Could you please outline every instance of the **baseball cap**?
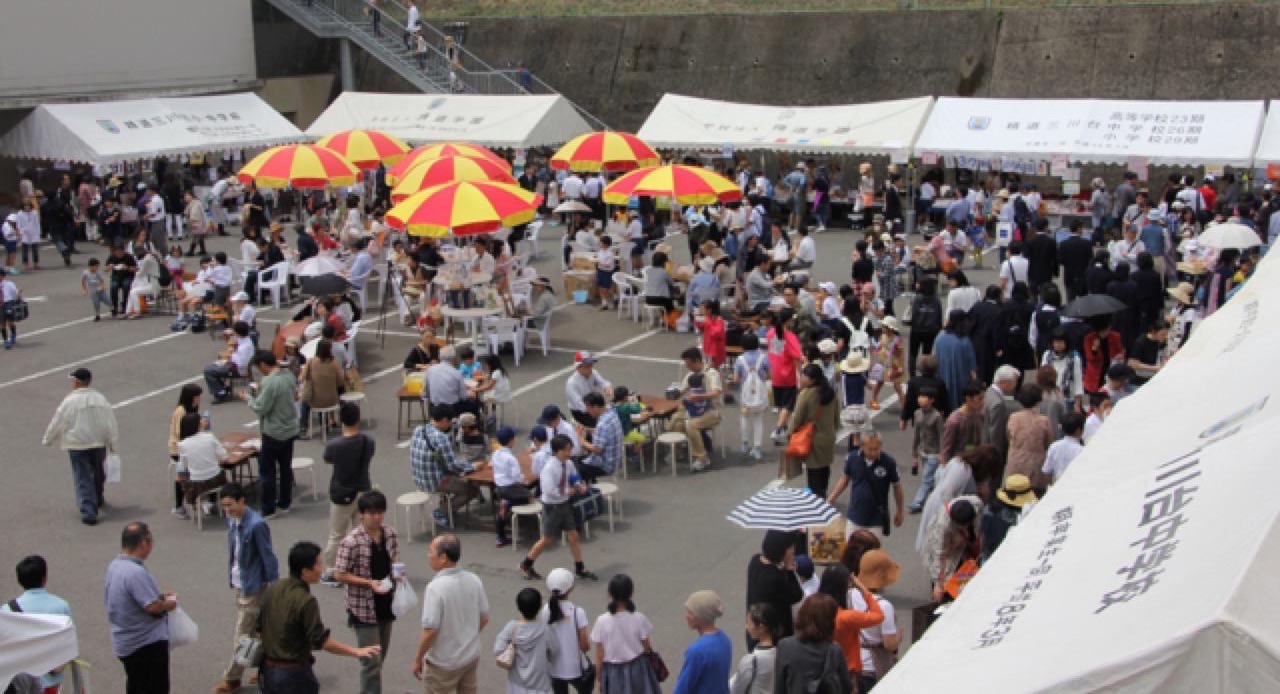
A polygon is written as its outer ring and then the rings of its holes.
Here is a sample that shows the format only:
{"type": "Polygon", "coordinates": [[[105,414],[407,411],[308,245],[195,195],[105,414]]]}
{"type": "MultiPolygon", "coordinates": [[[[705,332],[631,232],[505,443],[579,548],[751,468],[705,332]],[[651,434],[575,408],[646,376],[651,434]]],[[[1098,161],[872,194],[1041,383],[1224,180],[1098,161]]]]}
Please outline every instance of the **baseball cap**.
{"type": "Polygon", "coordinates": [[[516,430],[510,426],[503,426],[498,431],[496,437],[497,441],[504,446],[510,444],[516,435],[516,430]]]}
{"type": "Polygon", "coordinates": [[[597,361],[596,357],[591,352],[580,351],[575,354],[575,365],[594,365],[597,361]]]}
{"type": "Polygon", "coordinates": [[[556,418],[560,418],[563,416],[561,411],[557,405],[546,405],[542,411],[539,421],[545,424],[556,418]]]}
{"type": "Polygon", "coordinates": [[[81,367],[72,371],[69,375],[69,377],[77,381],[88,385],[92,379],[92,374],[87,368],[81,367]]]}
{"type": "Polygon", "coordinates": [[[477,425],[477,419],[476,415],[470,412],[467,412],[460,415],[457,420],[460,427],[469,427],[477,425]]]}
{"type": "Polygon", "coordinates": [[[541,441],[545,441],[549,440],[547,429],[541,425],[536,425],[531,429],[529,437],[532,440],[541,441]]]}
{"type": "Polygon", "coordinates": [[[249,302],[249,296],[245,291],[240,291],[231,297],[232,302],[249,302]]]}

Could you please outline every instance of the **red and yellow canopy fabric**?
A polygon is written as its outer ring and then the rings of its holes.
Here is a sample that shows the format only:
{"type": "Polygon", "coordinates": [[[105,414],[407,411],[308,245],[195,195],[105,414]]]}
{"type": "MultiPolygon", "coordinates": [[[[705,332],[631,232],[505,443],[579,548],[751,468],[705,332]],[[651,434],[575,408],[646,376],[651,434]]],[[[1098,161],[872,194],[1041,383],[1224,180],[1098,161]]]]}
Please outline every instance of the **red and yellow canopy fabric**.
{"type": "Polygon", "coordinates": [[[552,157],[550,167],[555,170],[594,171],[629,171],[638,167],[657,166],[662,162],[654,150],[633,134],[623,132],[601,131],[581,135],[569,141],[552,157]]]}
{"type": "Polygon", "coordinates": [[[401,159],[395,166],[388,170],[386,178],[388,184],[394,185],[418,160],[453,157],[462,157],[487,159],[504,167],[507,172],[511,171],[510,163],[492,151],[482,146],[465,143],[445,143],[421,146],[412,150],[401,159]]]}
{"type": "Polygon", "coordinates": [[[358,168],[364,170],[376,169],[381,163],[392,165],[399,161],[409,150],[409,146],[395,136],[376,130],[356,130],[343,131],[326,136],[317,141],[316,145],[331,149],[342,155],[358,168]]]}
{"type": "Polygon", "coordinates": [[[255,183],[259,186],[270,188],[283,188],[289,186],[298,189],[323,188],[329,185],[351,186],[361,179],[360,171],[340,154],[332,150],[314,145],[296,144],[274,147],[258,155],[238,172],[237,177],[242,183],[255,183]]]}
{"type": "Polygon", "coordinates": [[[486,158],[457,157],[433,158],[431,159],[418,158],[411,168],[396,183],[390,195],[392,203],[398,203],[413,194],[429,188],[455,181],[488,181],[512,184],[516,182],[505,165],[498,164],[486,158]]]}
{"type": "Polygon", "coordinates": [[[501,228],[527,223],[534,218],[542,197],[517,185],[504,183],[469,181],[455,181],[413,194],[396,205],[386,214],[389,226],[405,229],[410,235],[431,236],[465,235],[493,231],[501,228]]]}
{"type": "Polygon", "coordinates": [[[611,204],[626,204],[632,196],[666,197],[674,199],[678,204],[685,205],[735,201],[742,199],[742,193],[735,183],[717,173],[701,168],[682,165],[669,165],[642,169],[624,175],[607,186],[602,196],[605,202],[611,204]]]}

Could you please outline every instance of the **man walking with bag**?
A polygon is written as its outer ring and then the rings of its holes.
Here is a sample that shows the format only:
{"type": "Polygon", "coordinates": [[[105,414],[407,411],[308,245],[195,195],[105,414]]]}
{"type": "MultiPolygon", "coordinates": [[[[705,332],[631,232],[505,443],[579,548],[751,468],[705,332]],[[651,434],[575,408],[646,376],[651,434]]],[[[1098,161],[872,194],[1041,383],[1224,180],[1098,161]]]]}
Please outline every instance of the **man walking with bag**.
{"type": "Polygon", "coordinates": [[[369,473],[370,464],[376,450],[376,441],[360,431],[361,410],[356,403],[342,403],[338,412],[343,432],[340,437],[330,440],[325,447],[323,461],[333,466],[329,489],[330,504],[328,541],[324,553],[326,566],[330,568],[321,579],[325,584],[335,584],[332,573],[338,553],[339,545],[358,521],[358,515],[356,502],[359,497],[372,489],[369,473]]]}
{"type": "Polygon", "coordinates": [[[288,512],[291,502],[293,480],[292,463],[294,442],[299,432],[297,413],[294,406],[297,383],[291,371],[279,368],[274,355],[269,351],[258,351],[250,362],[265,375],[260,384],[260,393],[256,397],[240,393],[258,417],[261,440],[259,456],[261,487],[261,506],[263,518],[269,519],[288,512]],[[277,492],[277,473],[279,477],[279,487],[277,492]]]}
{"type": "Polygon", "coordinates": [[[110,564],[106,574],[104,596],[105,608],[110,628],[113,654],[123,663],[126,676],[125,691],[129,694],[170,694],[169,658],[170,633],[168,615],[179,607],[176,593],[160,591],[158,584],[143,564],[153,550],[154,538],[144,522],[130,522],[121,533],[121,553],[110,564]]]}
{"type": "Polygon", "coordinates": [[[57,441],[69,455],[74,479],[76,500],[83,524],[92,526],[97,524],[100,510],[104,505],[105,461],[109,450],[114,451],[118,437],[118,429],[114,411],[105,397],[91,387],[92,375],[88,369],[82,367],[71,372],[72,390],[61,402],[45,432],[42,443],[47,446],[57,441]]]}
{"type": "MultiPolygon", "coordinates": [[[[395,618],[391,608],[395,588],[391,569],[400,563],[397,534],[393,527],[384,525],[387,503],[386,497],[380,491],[369,491],[359,497],[356,503],[360,522],[341,542],[333,569],[334,578],[345,586],[345,601],[349,624],[355,632],[358,647],[380,646],[382,653],[387,652],[395,618]]],[[[382,694],[381,678],[382,660],[381,655],[362,660],[359,694],[382,694]]]]}
{"type": "MultiPolygon", "coordinates": [[[[234,644],[256,632],[262,594],[268,586],[278,580],[278,563],[273,549],[269,526],[258,513],[247,505],[244,488],[238,483],[233,482],[223,486],[219,494],[220,504],[228,521],[229,579],[236,605],[234,644]]],[[[243,667],[236,662],[233,655],[220,683],[212,689],[217,693],[231,693],[240,691],[243,667]]]]}

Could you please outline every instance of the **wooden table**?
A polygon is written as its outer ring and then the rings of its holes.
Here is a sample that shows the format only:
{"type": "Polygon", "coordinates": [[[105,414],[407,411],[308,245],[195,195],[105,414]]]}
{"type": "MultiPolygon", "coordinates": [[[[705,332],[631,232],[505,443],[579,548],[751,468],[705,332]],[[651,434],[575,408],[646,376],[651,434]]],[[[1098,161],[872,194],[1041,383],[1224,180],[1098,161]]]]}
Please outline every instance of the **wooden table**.
{"type": "MultiPolygon", "coordinates": [[[[538,480],[538,476],[533,473],[532,464],[532,453],[526,450],[516,454],[526,485],[531,485],[538,480]]],[[[474,484],[495,488],[493,468],[491,466],[467,474],[463,477],[468,481],[474,484]]]]}
{"type": "Polygon", "coordinates": [[[251,464],[254,458],[258,457],[258,449],[246,447],[242,444],[252,439],[261,438],[257,433],[235,432],[230,432],[220,435],[220,440],[227,450],[228,457],[226,461],[221,464],[222,469],[227,473],[231,481],[240,483],[247,488],[258,481],[251,464]]]}
{"type": "Polygon", "coordinates": [[[662,419],[668,418],[674,415],[680,407],[679,401],[671,400],[661,396],[645,395],[641,394],[636,396],[640,401],[643,404],[652,411],[651,417],[662,419]]]}

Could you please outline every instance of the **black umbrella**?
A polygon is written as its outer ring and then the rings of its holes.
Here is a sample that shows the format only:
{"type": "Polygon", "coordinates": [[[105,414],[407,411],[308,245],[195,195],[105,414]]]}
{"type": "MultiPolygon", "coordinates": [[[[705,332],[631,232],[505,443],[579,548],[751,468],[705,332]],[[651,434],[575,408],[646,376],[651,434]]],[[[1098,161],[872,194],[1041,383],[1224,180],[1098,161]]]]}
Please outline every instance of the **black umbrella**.
{"type": "Polygon", "coordinates": [[[1075,318],[1087,318],[1096,316],[1111,315],[1128,308],[1125,303],[1109,295],[1103,294],[1090,294],[1078,298],[1070,302],[1064,310],[1064,315],[1075,318]]]}
{"type": "Polygon", "coordinates": [[[333,274],[326,274],[317,276],[301,278],[301,294],[308,296],[327,296],[344,293],[349,286],[348,280],[339,275],[333,274]]]}

